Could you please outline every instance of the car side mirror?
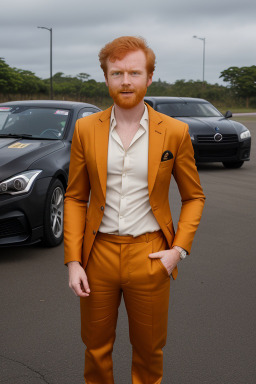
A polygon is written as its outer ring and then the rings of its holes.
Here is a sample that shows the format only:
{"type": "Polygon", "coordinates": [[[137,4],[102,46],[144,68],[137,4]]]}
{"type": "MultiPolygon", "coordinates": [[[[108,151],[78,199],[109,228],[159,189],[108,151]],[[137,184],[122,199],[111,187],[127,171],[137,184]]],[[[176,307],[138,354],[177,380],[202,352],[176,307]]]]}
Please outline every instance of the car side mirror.
{"type": "Polygon", "coordinates": [[[228,110],[227,112],[226,112],[224,117],[227,118],[231,118],[232,116],[232,112],[228,110]]]}

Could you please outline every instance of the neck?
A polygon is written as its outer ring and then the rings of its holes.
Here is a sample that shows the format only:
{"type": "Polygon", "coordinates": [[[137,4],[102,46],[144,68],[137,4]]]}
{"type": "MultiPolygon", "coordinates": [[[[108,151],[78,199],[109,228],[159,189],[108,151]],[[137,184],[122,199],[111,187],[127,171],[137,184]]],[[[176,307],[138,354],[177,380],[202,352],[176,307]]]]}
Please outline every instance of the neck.
{"type": "Polygon", "coordinates": [[[144,112],[145,106],[144,101],[142,98],[141,102],[134,107],[129,109],[124,109],[119,107],[118,105],[114,104],[115,110],[115,117],[117,121],[122,122],[130,123],[135,122],[139,122],[141,119],[144,112]]]}

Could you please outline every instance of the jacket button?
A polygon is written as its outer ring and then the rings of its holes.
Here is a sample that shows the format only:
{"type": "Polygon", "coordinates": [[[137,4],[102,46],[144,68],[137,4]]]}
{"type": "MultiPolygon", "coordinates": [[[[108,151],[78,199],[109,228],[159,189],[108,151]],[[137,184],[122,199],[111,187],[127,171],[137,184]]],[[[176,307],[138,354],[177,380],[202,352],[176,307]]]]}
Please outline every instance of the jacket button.
{"type": "Polygon", "coordinates": [[[96,235],[96,231],[94,229],[93,231],[93,235],[96,235]]]}
{"type": "Polygon", "coordinates": [[[101,210],[103,211],[104,210],[104,206],[101,206],[101,210]]]}

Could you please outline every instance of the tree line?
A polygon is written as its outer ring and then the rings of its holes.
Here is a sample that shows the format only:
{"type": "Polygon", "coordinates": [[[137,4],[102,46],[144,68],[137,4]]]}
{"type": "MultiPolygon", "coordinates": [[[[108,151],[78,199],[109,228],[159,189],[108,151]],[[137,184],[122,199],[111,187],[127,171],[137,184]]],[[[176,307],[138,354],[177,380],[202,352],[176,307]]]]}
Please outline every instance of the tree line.
{"type": "MultiPolygon", "coordinates": [[[[231,107],[237,106],[244,107],[256,107],[256,66],[249,67],[231,67],[221,72],[220,77],[229,84],[226,86],[193,80],[185,81],[184,79],[178,80],[171,84],[160,79],[154,81],[148,89],[147,96],[169,96],[192,97],[204,98],[211,102],[219,108],[222,106],[231,107]]],[[[39,79],[33,72],[10,67],[3,58],[0,58],[0,102],[21,99],[49,99],[50,79],[39,79]]],[[[68,76],[61,72],[59,72],[53,75],[53,91],[55,99],[81,101],[87,101],[102,107],[110,106],[112,102],[109,96],[107,87],[104,82],[98,82],[86,73],[80,73],[75,76],[68,76]]]]}

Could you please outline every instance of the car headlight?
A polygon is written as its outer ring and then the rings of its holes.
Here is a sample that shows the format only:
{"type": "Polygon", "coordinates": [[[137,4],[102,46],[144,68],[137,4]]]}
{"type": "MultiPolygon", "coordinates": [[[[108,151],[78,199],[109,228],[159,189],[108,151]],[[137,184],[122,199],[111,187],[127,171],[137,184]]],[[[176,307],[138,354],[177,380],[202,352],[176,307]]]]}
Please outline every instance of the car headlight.
{"type": "Polygon", "coordinates": [[[240,139],[243,139],[241,140],[248,138],[252,137],[251,136],[250,131],[248,130],[244,131],[240,134],[240,139]]]}
{"type": "Polygon", "coordinates": [[[0,183],[0,194],[8,194],[15,195],[25,193],[29,191],[31,189],[33,182],[36,178],[42,171],[40,170],[35,170],[31,171],[27,171],[17,175],[0,183]]]}
{"type": "Polygon", "coordinates": [[[193,134],[190,134],[190,137],[193,142],[195,139],[193,134]]]}

